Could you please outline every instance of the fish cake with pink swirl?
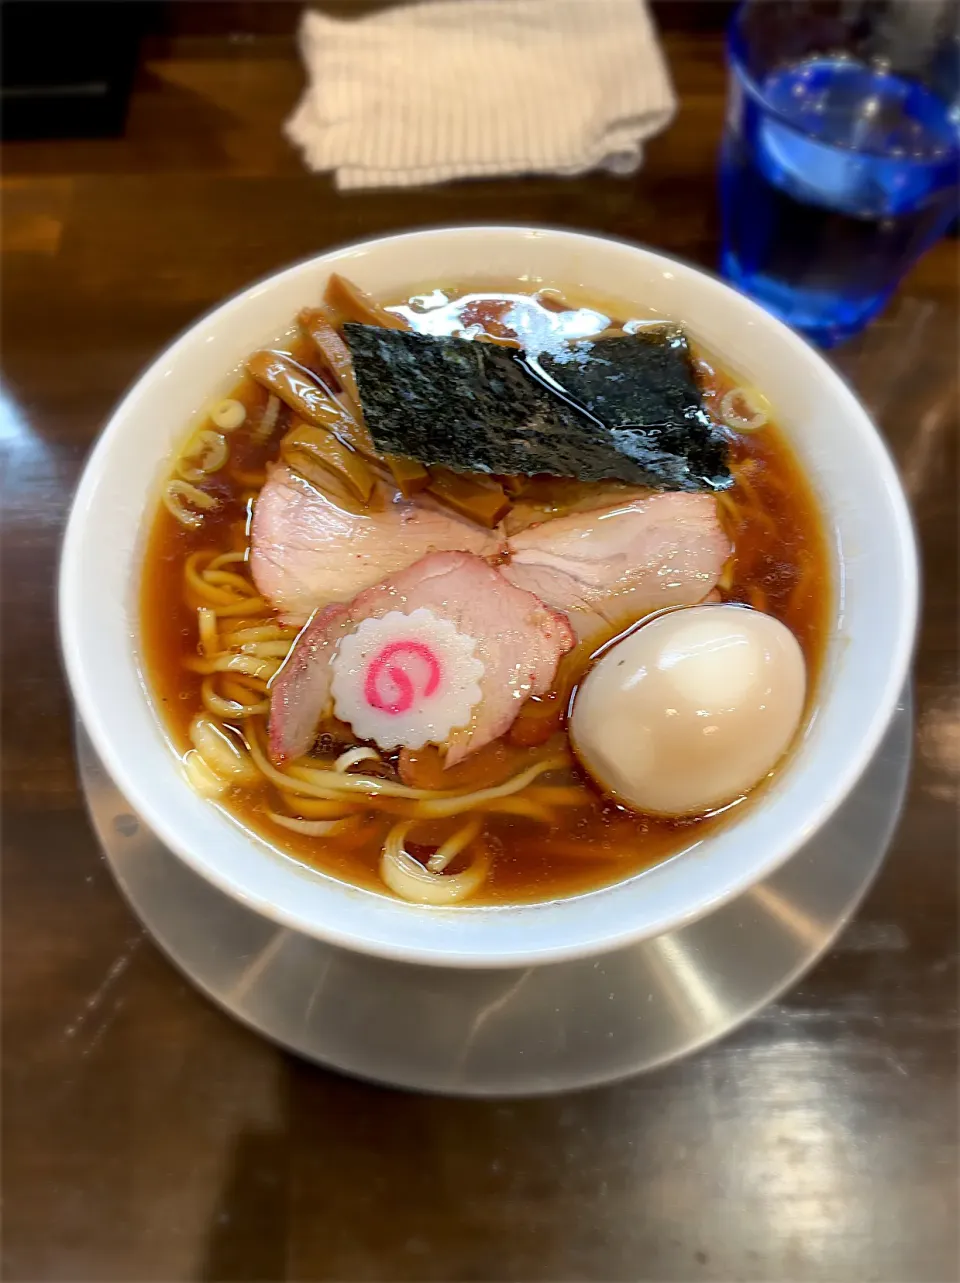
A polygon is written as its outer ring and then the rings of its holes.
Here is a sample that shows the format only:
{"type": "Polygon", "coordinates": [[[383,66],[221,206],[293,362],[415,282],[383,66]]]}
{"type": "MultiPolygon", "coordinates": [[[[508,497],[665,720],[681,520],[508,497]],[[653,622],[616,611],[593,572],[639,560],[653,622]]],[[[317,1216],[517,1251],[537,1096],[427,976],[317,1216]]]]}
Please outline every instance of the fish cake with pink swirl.
{"type": "MultiPolygon", "coordinates": [[[[574,645],[575,637],[565,616],[545,605],[534,594],[517,587],[477,555],[461,552],[430,553],[402,572],[359,594],[351,603],[320,609],[299,637],[271,690],[270,753],[278,764],[309,751],[321,718],[333,710],[335,667],[342,642],[358,634],[363,621],[397,614],[410,617],[421,610],[453,626],[456,634],[472,642],[471,654],[482,666],[479,701],[471,704],[465,724],[458,725],[469,690],[449,712],[449,730],[441,737],[438,717],[437,738],[423,739],[423,717],[401,735],[405,707],[404,680],[384,683],[378,675],[372,686],[373,702],[363,694],[370,676],[369,664],[377,660],[383,649],[369,656],[367,667],[352,665],[355,672],[336,709],[341,718],[349,706],[359,710],[362,722],[373,713],[385,714],[385,705],[400,706],[396,718],[392,747],[416,738],[419,745],[432,741],[446,748],[446,764],[453,765],[507,731],[527,698],[550,691],[560,658],[574,645]]],[[[409,667],[402,670],[410,684],[419,683],[421,696],[430,684],[431,660],[408,651],[409,667]]],[[[439,634],[411,637],[438,661],[439,634]]]]}
{"type": "Polygon", "coordinates": [[[374,741],[381,749],[405,748],[418,749],[429,743],[444,744],[453,730],[469,726],[474,707],[480,702],[484,666],[476,654],[476,639],[458,630],[452,621],[421,606],[408,615],[394,610],[383,616],[365,618],[354,631],[342,637],[331,664],[333,672],[331,687],[335,714],[362,739],[374,741]]]}

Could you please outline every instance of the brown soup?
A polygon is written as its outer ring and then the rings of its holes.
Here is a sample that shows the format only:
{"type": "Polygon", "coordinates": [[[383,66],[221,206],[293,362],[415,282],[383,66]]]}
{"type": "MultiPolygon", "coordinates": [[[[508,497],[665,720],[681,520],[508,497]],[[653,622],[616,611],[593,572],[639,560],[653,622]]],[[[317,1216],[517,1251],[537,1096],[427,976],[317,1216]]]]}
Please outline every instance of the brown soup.
{"type": "MultiPolygon", "coordinates": [[[[146,548],[142,592],[142,635],[145,670],[175,748],[187,755],[197,716],[232,738],[246,771],[236,784],[212,783],[217,803],[283,853],[351,883],[389,894],[379,874],[384,844],[404,824],[407,852],[421,861],[470,823],[469,841],[446,869],[454,877],[481,854],[487,876],[469,897],[470,904],[542,900],[584,892],[622,879],[692,846],[723,821],[731,809],[681,821],[634,814],[604,798],[571,758],[565,726],[568,698],[590,666],[592,654],[614,634],[592,640],[561,659],[553,693],[527,702],[508,733],[446,771],[436,749],[379,754],[376,763],[358,762],[349,773],[397,787],[387,796],[326,791],[321,774],[358,742],[347,725],[326,722],[309,757],[277,771],[257,768],[247,749],[263,762],[270,682],[297,634],[258,593],[249,574],[251,514],[261,488],[295,422],[292,408],[245,371],[231,395],[245,410],[242,424],[223,432],[209,420],[201,428],[214,434],[185,450],[188,484],[156,512],[146,548]],[[522,788],[439,819],[403,792],[406,785],[445,796],[498,788],[543,762],[556,763],[522,788]],[[191,486],[196,486],[208,507],[198,506],[191,486]]],[[[825,646],[833,602],[828,547],[816,500],[783,433],[771,422],[758,431],[728,434],[735,486],[717,497],[718,515],[735,548],[714,592],[719,600],[746,603],[781,620],[797,637],[807,662],[809,708],[825,646]]],[[[506,527],[603,504],[604,487],[533,477],[513,500],[506,527]]],[[[305,380],[344,396],[343,377],[307,335],[290,331],[289,342],[275,349],[293,356],[305,380]]],[[[510,337],[506,303],[489,298],[461,308],[459,324],[480,326],[493,336],[510,337]]],[[[705,404],[713,416],[736,381],[701,352],[696,365],[705,404]]],[[[439,299],[417,296],[406,303],[414,317],[439,299]]],[[[569,306],[565,299],[544,295],[543,305],[552,313],[569,306]]],[[[466,291],[449,289],[445,299],[457,301],[466,291]]],[[[340,319],[350,308],[340,300],[340,319]]]]}

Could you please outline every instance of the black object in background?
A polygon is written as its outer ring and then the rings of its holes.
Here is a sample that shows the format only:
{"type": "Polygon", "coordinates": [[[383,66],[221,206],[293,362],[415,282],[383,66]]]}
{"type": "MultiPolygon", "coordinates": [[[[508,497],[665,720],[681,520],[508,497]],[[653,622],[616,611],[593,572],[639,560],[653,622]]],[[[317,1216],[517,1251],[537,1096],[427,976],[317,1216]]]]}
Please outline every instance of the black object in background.
{"type": "MultiPolygon", "coordinates": [[[[372,11],[407,3],[412,0],[164,0],[154,27],[159,34],[170,36],[202,36],[235,34],[258,35],[290,35],[296,31],[303,8],[312,4],[334,17],[345,18],[361,17],[372,11]]],[[[661,31],[724,31],[738,0],[649,0],[656,24],[661,31]]],[[[588,7],[591,0],[582,0],[584,7],[588,7]]]]}
{"type": "Polygon", "coordinates": [[[2,50],[0,54],[0,132],[4,138],[103,136],[122,132],[130,89],[137,64],[140,35],[156,16],[153,3],[92,0],[5,0],[0,7],[2,50]]]}

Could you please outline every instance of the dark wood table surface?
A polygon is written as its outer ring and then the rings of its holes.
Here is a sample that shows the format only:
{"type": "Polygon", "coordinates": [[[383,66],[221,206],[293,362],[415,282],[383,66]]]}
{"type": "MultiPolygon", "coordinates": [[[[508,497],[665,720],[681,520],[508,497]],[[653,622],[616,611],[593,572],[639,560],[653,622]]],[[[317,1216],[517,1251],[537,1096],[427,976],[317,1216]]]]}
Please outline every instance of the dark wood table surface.
{"type": "Polygon", "coordinates": [[[230,1021],[197,993],[144,936],[107,874],[77,789],[70,706],[55,643],[55,571],[66,506],[93,438],[118,395],[159,348],[213,303],[263,273],[346,240],[401,228],[474,219],[559,224],[619,234],[711,266],[717,257],[715,154],[722,121],[724,76],[718,37],[677,32],[666,41],[683,107],[637,176],[469,183],[428,191],[338,195],[327,178],[305,174],[279,132],[302,81],[290,40],[189,38],[154,46],[139,75],[124,139],[8,145],[3,158],[3,388],[0,406],[3,584],[3,1241],[8,1280],[881,1280],[940,1283],[957,1278],[957,814],[960,750],[957,668],[957,428],[958,280],[956,242],[941,243],[921,262],[875,327],[834,357],[877,417],[904,474],[924,548],[924,612],[916,672],[916,755],[908,804],[890,857],[855,922],[797,989],[727,1040],[688,1061],[607,1089],[524,1103],[457,1102],[378,1090],[299,1063],[230,1021]]]}

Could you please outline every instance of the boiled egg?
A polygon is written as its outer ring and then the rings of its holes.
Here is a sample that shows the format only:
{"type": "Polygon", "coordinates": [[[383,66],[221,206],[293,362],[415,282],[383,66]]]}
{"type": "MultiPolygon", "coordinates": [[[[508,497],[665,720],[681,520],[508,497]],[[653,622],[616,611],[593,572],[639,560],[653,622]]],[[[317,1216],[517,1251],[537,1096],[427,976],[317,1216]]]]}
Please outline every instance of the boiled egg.
{"type": "Polygon", "coordinates": [[[799,726],[805,700],[806,676],[802,650],[790,630],[772,616],[733,603],[691,607],[666,613],[632,631],[605,651],[585,678],[575,697],[569,724],[571,740],[580,762],[603,790],[631,809],[666,816],[686,816],[717,808],[744,794],[770,772],[788,747],[799,726]]]}

